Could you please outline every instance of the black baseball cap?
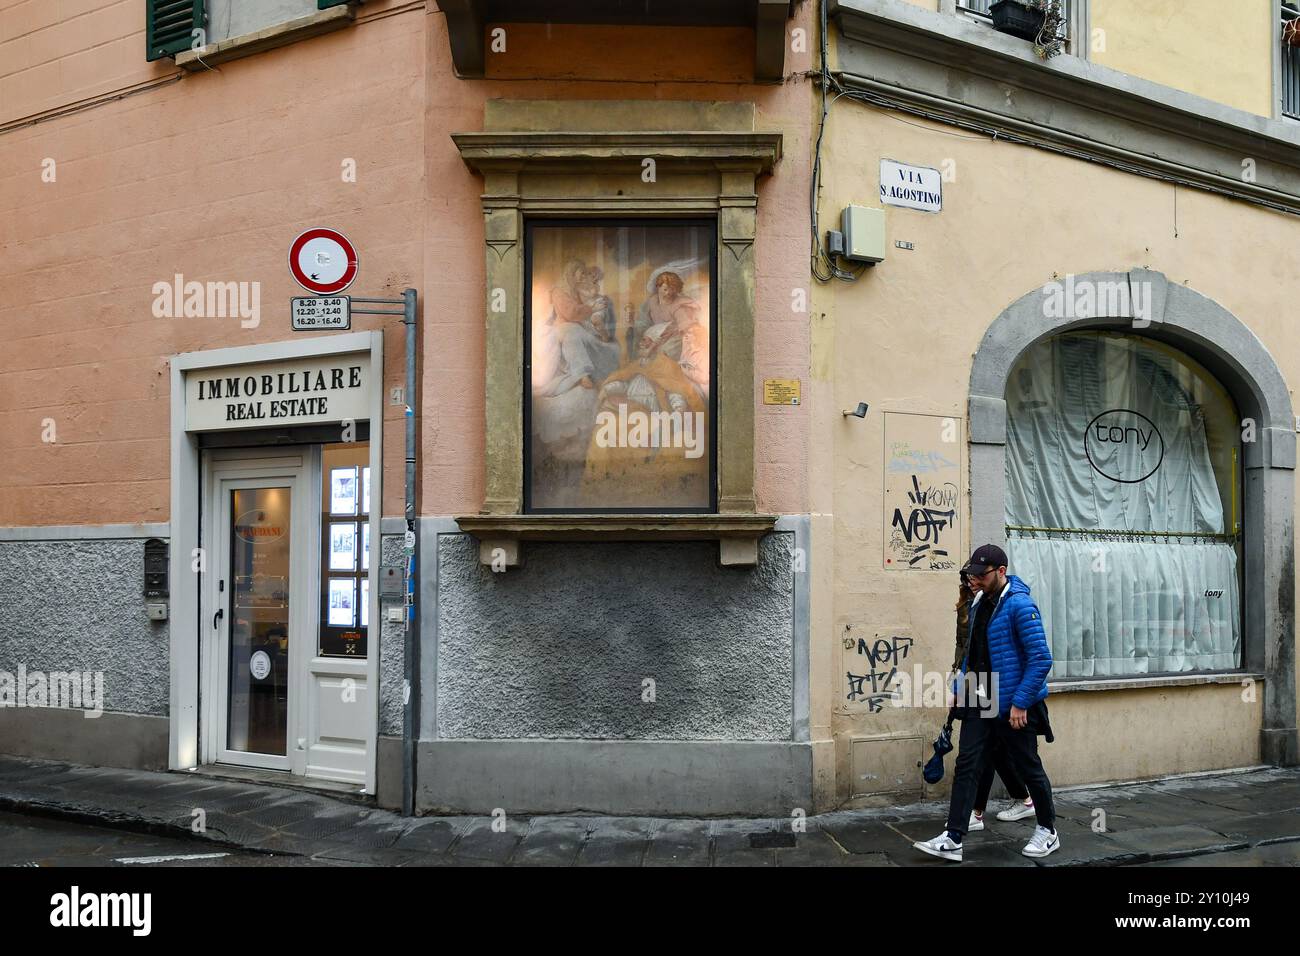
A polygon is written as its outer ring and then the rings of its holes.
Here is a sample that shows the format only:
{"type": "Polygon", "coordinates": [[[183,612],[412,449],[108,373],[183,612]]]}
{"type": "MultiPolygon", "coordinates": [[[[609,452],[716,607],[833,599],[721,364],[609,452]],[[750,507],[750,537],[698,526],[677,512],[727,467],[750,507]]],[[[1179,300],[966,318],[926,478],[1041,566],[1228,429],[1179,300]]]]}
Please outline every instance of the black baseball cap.
{"type": "Polygon", "coordinates": [[[986,573],[989,569],[1008,565],[1008,560],[1004,550],[995,545],[987,544],[979,547],[975,550],[965,568],[968,572],[972,572],[977,574],[986,573]]]}

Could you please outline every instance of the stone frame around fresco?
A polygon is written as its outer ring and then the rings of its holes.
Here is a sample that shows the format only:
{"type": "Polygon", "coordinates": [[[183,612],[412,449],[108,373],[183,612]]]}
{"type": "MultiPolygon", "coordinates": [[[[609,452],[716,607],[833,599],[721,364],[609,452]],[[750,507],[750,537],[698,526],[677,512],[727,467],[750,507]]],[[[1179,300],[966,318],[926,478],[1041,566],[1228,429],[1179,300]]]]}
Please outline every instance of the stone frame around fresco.
{"type": "MultiPolygon", "coordinates": [[[[754,406],[755,246],[757,214],[757,177],[771,171],[781,155],[782,134],[749,129],[663,132],[699,117],[671,103],[607,103],[600,108],[604,116],[635,111],[653,129],[644,131],[498,131],[453,134],[452,138],[469,168],[482,175],[486,279],[484,301],[485,347],[486,491],[482,512],[459,519],[461,527],[478,537],[484,564],[504,554],[507,567],[520,563],[520,539],[559,536],[579,540],[660,536],[671,526],[675,536],[719,539],[722,564],[755,564],[758,538],[774,526],[775,517],[757,514],[754,490],[754,406]],[[525,219],[708,218],[717,220],[717,352],[716,515],[570,515],[557,527],[554,516],[523,514],[524,458],[523,412],[524,336],[523,323],[525,219]],[[506,313],[492,312],[493,290],[504,290],[506,313]],[[642,178],[647,167],[654,170],[653,182],[642,178]]],[[[720,107],[710,118],[735,115],[720,107]]]]}
{"type": "MultiPolygon", "coordinates": [[[[716,220],[684,217],[660,218],[613,219],[584,217],[579,219],[530,218],[524,222],[524,296],[523,311],[524,353],[527,357],[535,346],[531,324],[535,315],[532,304],[527,297],[537,264],[537,253],[534,245],[536,231],[540,229],[644,229],[648,226],[657,226],[665,230],[707,229],[711,235],[708,267],[708,334],[710,343],[717,341],[717,257],[716,220]]],[[[522,375],[520,385],[523,392],[523,451],[524,459],[522,511],[527,515],[602,514],[644,514],[648,509],[628,506],[579,508],[539,504],[536,498],[538,483],[533,455],[538,451],[530,427],[538,410],[530,406],[531,388],[522,375]]],[[[673,508],[649,509],[661,514],[717,514],[717,412],[716,389],[708,401],[707,424],[708,446],[707,451],[709,500],[706,504],[673,508]]],[[[717,353],[710,344],[709,373],[711,383],[717,379],[717,353]]]]}

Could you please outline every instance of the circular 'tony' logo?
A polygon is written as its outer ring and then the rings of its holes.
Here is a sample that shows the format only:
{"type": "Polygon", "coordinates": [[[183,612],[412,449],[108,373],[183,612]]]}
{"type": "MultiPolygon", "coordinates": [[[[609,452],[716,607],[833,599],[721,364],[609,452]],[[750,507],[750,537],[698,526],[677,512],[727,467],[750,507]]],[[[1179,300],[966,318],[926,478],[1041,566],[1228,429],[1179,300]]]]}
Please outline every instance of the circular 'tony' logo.
{"type": "Polygon", "coordinates": [[[1101,474],[1119,483],[1138,483],[1146,480],[1158,470],[1163,460],[1165,449],[1163,438],[1155,424],[1141,413],[1127,409],[1112,409],[1099,414],[1089,423],[1085,435],[1085,452],[1092,467],[1101,474]]]}

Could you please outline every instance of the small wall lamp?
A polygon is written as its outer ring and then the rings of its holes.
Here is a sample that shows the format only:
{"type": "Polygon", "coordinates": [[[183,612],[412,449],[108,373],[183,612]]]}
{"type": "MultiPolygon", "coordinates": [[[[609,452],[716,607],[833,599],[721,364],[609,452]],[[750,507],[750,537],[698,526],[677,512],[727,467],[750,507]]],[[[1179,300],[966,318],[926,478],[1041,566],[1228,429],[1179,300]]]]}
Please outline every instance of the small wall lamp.
{"type": "Polygon", "coordinates": [[[869,407],[867,403],[859,402],[855,409],[842,411],[842,415],[846,417],[850,415],[859,418],[865,418],[869,407]]]}

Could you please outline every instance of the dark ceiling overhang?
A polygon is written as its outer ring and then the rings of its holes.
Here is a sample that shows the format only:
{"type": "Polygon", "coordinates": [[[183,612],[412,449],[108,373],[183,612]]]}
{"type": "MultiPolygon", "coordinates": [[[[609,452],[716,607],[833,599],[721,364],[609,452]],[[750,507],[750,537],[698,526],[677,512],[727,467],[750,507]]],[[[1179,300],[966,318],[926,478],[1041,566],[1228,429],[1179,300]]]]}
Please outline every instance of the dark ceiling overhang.
{"type": "Polygon", "coordinates": [[[535,23],[610,24],[662,26],[745,26],[755,30],[755,81],[780,82],[784,76],[785,26],[793,5],[791,0],[548,0],[440,0],[439,5],[447,20],[453,64],[457,75],[466,78],[483,77],[485,62],[485,26],[490,23],[535,23]]]}

